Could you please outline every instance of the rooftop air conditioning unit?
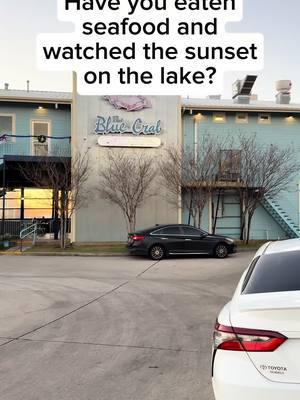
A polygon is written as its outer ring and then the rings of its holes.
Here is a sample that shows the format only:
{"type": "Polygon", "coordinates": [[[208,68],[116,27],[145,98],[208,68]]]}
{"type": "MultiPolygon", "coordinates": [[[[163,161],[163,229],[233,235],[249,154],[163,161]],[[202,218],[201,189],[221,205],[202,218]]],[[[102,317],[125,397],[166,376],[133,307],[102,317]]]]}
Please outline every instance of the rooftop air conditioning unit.
{"type": "Polygon", "coordinates": [[[277,92],[276,99],[277,104],[289,104],[291,100],[291,92],[292,84],[291,80],[281,80],[276,82],[276,88],[277,92]]]}
{"type": "Polygon", "coordinates": [[[281,80],[276,82],[276,90],[281,93],[290,93],[292,87],[292,83],[291,80],[281,80]]]}

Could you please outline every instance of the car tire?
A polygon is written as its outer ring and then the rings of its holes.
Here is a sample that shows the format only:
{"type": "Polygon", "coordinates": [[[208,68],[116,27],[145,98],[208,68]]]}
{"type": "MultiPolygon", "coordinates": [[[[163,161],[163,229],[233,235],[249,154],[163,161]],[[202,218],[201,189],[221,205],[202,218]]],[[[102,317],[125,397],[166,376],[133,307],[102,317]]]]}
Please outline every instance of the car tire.
{"type": "Polygon", "coordinates": [[[164,247],[159,244],[156,244],[151,247],[149,251],[149,255],[152,260],[156,260],[157,261],[162,260],[165,256],[166,252],[164,247]]]}
{"type": "Polygon", "coordinates": [[[222,259],[226,258],[228,255],[228,247],[223,243],[219,243],[215,248],[214,253],[215,257],[222,259]]]}

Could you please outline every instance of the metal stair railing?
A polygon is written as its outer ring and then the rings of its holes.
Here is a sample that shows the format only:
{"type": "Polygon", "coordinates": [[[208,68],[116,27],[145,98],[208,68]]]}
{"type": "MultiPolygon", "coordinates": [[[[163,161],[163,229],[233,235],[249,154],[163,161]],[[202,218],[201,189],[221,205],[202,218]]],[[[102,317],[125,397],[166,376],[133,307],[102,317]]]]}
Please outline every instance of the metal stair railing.
{"type": "Polygon", "coordinates": [[[32,244],[35,245],[37,237],[38,229],[38,223],[34,223],[25,228],[20,231],[20,235],[19,235],[21,242],[21,250],[22,252],[23,244],[23,240],[29,237],[32,237],[33,239],[32,244]]]}
{"type": "Polygon", "coordinates": [[[279,204],[277,204],[275,200],[270,197],[266,197],[262,200],[261,204],[265,209],[274,219],[282,228],[285,232],[290,238],[300,238],[300,232],[299,225],[298,227],[285,211],[281,208],[279,204]]]}

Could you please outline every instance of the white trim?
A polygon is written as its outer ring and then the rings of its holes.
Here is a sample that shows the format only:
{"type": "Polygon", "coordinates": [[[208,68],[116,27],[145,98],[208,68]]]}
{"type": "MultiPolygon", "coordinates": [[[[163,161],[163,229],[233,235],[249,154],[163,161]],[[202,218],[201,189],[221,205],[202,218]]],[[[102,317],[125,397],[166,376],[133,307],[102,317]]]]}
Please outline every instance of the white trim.
{"type": "MultiPolygon", "coordinates": [[[[33,130],[34,123],[43,123],[48,124],[48,136],[52,136],[52,121],[49,119],[35,118],[30,120],[30,135],[33,136],[34,134],[34,128],[33,130]]],[[[31,141],[31,146],[30,144],[31,149],[31,153],[34,157],[34,139],[32,136],[31,141]]],[[[48,150],[48,156],[51,151],[51,139],[49,140],[47,140],[48,150]]]]}
{"type": "MultiPolygon", "coordinates": [[[[16,135],[16,114],[14,113],[0,113],[0,118],[1,116],[6,117],[12,117],[12,135],[16,135]]],[[[12,139],[11,142],[14,143],[16,142],[16,138],[10,138],[12,139]]]]}
{"type": "Polygon", "coordinates": [[[195,162],[197,161],[198,157],[198,122],[195,118],[194,121],[194,158],[195,162]]]}

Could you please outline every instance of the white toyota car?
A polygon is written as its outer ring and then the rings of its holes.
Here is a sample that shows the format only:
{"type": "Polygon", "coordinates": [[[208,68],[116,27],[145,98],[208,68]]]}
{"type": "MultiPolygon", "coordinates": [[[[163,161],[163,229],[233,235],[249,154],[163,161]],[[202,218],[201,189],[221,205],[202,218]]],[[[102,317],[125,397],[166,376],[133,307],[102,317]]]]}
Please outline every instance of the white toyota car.
{"type": "Polygon", "coordinates": [[[264,244],[259,250],[243,275],[232,299],[219,314],[214,333],[214,344],[212,362],[212,380],[216,400],[300,400],[300,239],[295,239],[264,244]]]}

